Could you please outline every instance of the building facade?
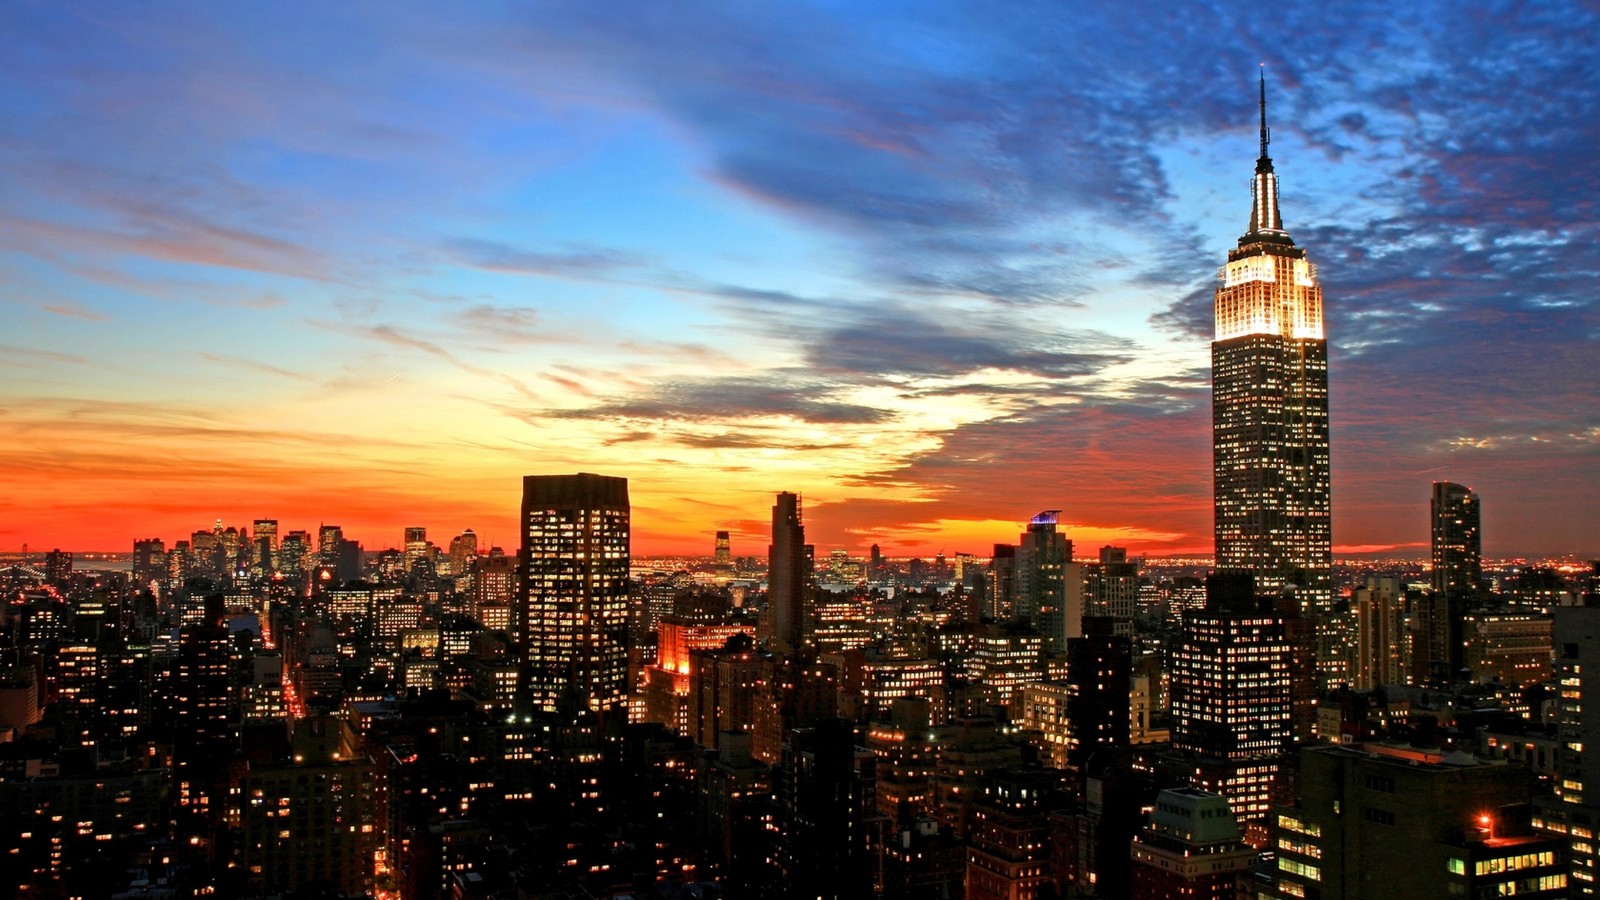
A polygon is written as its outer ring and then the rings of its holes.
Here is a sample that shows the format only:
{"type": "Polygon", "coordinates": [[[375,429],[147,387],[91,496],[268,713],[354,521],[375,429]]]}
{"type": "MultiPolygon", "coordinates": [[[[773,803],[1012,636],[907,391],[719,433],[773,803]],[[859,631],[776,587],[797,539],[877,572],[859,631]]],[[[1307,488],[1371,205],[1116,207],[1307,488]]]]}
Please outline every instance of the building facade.
{"type": "Polygon", "coordinates": [[[1270,835],[1276,858],[1272,891],[1261,896],[1288,898],[1499,897],[1567,897],[1566,853],[1561,841],[1535,833],[1529,826],[1527,772],[1500,761],[1483,762],[1463,751],[1449,753],[1377,744],[1311,747],[1302,751],[1296,804],[1274,807],[1270,835]]]}
{"type": "Polygon", "coordinates": [[[1432,563],[1432,587],[1437,594],[1473,593],[1478,590],[1482,578],[1481,563],[1481,510],[1478,496],[1467,487],[1449,482],[1433,482],[1430,508],[1432,563]]]}
{"type": "Polygon", "coordinates": [[[1212,345],[1214,482],[1216,563],[1219,568],[1252,570],[1264,592],[1294,587],[1303,609],[1324,612],[1332,603],[1328,367],[1321,294],[1315,267],[1283,228],[1278,205],[1278,184],[1268,149],[1264,79],[1261,96],[1261,149],[1253,181],[1253,205],[1249,227],[1219,273],[1224,284],[1215,293],[1215,339],[1212,345]]]}
{"type": "Polygon", "coordinates": [[[1227,797],[1240,821],[1257,821],[1266,815],[1274,782],[1281,767],[1282,755],[1292,743],[1294,695],[1291,673],[1291,648],[1284,636],[1281,619],[1267,615],[1210,611],[1186,616],[1182,640],[1173,655],[1171,709],[1174,722],[1172,748],[1198,757],[1196,784],[1227,797]]]}
{"type": "Polygon", "coordinates": [[[521,513],[523,543],[518,564],[522,572],[516,615],[525,679],[524,692],[532,709],[555,712],[566,698],[598,712],[624,704],[629,690],[627,658],[628,592],[630,553],[630,508],[626,478],[584,474],[525,477],[521,513]]]}

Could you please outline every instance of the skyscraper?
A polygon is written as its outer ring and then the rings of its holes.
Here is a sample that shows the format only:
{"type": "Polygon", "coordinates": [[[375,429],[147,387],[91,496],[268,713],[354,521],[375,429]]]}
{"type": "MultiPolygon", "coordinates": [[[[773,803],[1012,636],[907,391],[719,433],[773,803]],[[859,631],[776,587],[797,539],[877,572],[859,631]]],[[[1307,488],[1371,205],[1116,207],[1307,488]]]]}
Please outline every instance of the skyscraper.
{"type": "Polygon", "coordinates": [[[1476,592],[1481,580],[1481,512],[1478,496],[1467,487],[1449,482],[1433,482],[1431,507],[1432,587],[1436,594],[1458,594],[1476,592]]]}
{"type": "Polygon", "coordinates": [[[807,604],[814,577],[814,548],[806,544],[799,496],[785,492],[777,495],[772,511],[772,542],[769,548],[768,584],[769,588],[767,617],[771,625],[763,637],[769,639],[774,652],[786,655],[798,653],[806,643],[807,604]]]}
{"type": "Polygon", "coordinates": [[[1070,590],[1067,577],[1073,551],[1072,542],[1056,530],[1058,510],[1046,510],[1034,516],[1021,536],[1016,555],[1016,616],[1030,620],[1045,638],[1047,649],[1053,652],[1065,651],[1067,639],[1082,636],[1083,601],[1081,571],[1073,571],[1075,579],[1070,590]]]}
{"type": "Polygon", "coordinates": [[[404,567],[406,572],[411,572],[419,562],[428,556],[428,543],[426,535],[426,528],[421,526],[412,526],[404,528],[404,567]]]}
{"type": "Polygon", "coordinates": [[[1276,177],[1269,154],[1264,78],[1261,83],[1260,152],[1253,181],[1253,204],[1249,227],[1219,273],[1224,284],[1215,293],[1215,339],[1212,345],[1214,485],[1216,561],[1218,568],[1253,570],[1262,591],[1274,591],[1294,583],[1303,609],[1325,610],[1332,602],[1327,346],[1323,331],[1321,291],[1315,268],[1281,225],[1276,177]]]}
{"type": "Polygon", "coordinates": [[[278,546],[278,522],[274,519],[256,519],[253,524],[254,538],[252,544],[252,568],[256,574],[267,574],[275,571],[275,559],[278,546]]]}
{"type": "Polygon", "coordinates": [[[732,563],[730,533],[725,530],[720,530],[715,533],[715,565],[721,568],[730,567],[732,563]]]}
{"type": "Polygon", "coordinates": [[[1480,529],[1480,509],[1477,496],[1466,487],[1448,482],[1434,482],[1430,507],[1432,562],[1432,591],[1417,600],[1413,666],[1418,680],[1438,684],[1448,684],[1463,677],[1465,663],[1463,624],[1471,595],[1477,591],[1481,576],[1480,529]]]}
{"type": "Polygon", "coordinates": [[[526,694],[533,709],[555,712],[565,700],[600,712],[625,702],[628,689],[627,668],[628,583],[630,556],[630,508],[626,478],[584,474],[525,477],[521,511],[523,543],[518,563],[523,575],[516,612],[517,630],[523,653],[526,694]]]}

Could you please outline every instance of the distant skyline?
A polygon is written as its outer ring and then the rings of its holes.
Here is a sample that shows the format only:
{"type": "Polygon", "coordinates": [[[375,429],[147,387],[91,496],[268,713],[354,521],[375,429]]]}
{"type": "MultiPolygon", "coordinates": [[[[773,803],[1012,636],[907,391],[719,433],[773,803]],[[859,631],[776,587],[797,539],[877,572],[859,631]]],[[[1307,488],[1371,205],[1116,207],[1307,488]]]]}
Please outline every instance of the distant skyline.
{"type": "Polygon", "coordinates": [[[1600,75],[1591,64],[1600,11],[1584,3],[1489,6],[1295,3],[1115,7],[1087,4],[661,4],[399,5],[356,2],[318,10],[238,4],[11,3],[0,18],[0,482],[0,548],[123,550],[135,539],[277,517],[286,530],[335,521],[368,547],[396,546],[405,525],[426,524],[436,544],[468,527],[512,550],[522,475],[592,472],[630,479],[635,553],[710,553],[714,531],[729,530],[739,555],[764,554],[774,494],[801,493],[808,539],[819,547],[929,556],[1013,542],[1032,513],[1053,508],[1080,548],[1115,543],[1140,554],[1211,553],[1209,341],[1215,273],[1249,218],[1258,63],[1265,62],[1284,225],[1320,268],[1330,346],[1333,550],[1427,553],[1431,482],[1457,481],[1481,496],[1484,555],[1600,554],[1600,165],[1600,75]]]}

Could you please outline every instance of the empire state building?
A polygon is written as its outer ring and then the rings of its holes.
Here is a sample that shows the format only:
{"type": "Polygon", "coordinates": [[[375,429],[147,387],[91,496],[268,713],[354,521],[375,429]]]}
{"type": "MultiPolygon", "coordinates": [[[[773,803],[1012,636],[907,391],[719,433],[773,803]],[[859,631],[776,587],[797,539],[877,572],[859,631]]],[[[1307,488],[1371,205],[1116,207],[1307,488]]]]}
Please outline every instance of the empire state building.
{"type": "Polygon", "coordinates": [[[1283,228],[1278,205],[1278,183],[1270,156],[1263,74],[1260,99],[1260,152],[1253,180],[1250,226],[1219,272],[1222,284],[1215,292],[1215,337],[1212,347],[1215,534],[1217,568],[1252,570],[1261,591],[1277,592],[1292,585],[1302,610],[1325,610],[1331,603],[1330,465],[1327,348],[1323,327],[1322,297],[1315,267],[1283,228]]]}

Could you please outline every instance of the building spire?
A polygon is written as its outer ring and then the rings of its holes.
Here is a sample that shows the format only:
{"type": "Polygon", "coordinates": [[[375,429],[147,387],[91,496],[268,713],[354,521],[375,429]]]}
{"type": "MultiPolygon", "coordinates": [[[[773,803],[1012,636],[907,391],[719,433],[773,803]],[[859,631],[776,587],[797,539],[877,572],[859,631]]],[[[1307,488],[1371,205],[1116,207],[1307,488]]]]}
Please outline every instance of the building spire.
{"type": "Polygon", "coordinates": [[[1267,125],[1264,71],[1264,62],[1260,68],[1259,100],[1260,118],[1260,159],[1267,161],[1270,167],[1270,158],[1267,153],[1270,140],[1270,132],[1267,125]]]}
{"type": "Polygon", "coordinates": [[[1264,66],[1262,62],[1259,84],[1260,138],[1260,151],[1252,184],[1252,209],[1250,225],[1240,243],[1255,241],[1270,235],[1273,240],[1281,241],[1289,239],[1284,232],[1278,206],[1277,189],[1277,180],[1268,151],[1270,139],[1270,130],[1267,123],[1264,66]]]}

